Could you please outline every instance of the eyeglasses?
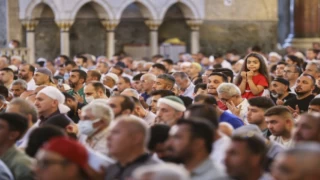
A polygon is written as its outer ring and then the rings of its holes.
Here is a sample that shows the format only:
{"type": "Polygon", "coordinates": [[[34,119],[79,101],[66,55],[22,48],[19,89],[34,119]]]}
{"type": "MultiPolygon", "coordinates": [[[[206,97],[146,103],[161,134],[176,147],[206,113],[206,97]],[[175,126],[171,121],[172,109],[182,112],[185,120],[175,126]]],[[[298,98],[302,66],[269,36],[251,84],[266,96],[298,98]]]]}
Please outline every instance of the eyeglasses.
{"type": "Polygon", "coordinates": [[[35,166],[41,169],[45,169],[52,165],[58,164],[59,165],[63,165],[63,166],[68,164],[69,162],[65,160],[53,160],[45,159],[43,160],[38,160],[35,162],[35,166]]]}

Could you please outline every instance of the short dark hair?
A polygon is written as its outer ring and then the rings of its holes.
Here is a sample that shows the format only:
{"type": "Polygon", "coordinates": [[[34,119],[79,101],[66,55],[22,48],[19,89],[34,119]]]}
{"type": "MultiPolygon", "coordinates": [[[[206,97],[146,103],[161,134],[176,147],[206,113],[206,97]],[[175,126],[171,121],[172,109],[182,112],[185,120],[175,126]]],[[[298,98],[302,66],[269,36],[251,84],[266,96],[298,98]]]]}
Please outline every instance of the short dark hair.
{"type": "Polygon", "coordinates": [[[75,57],[79,59],[82,59],[84,64],[85,63],[87,62],[87,57],[83,55],[76,55],[75,57]]]}
{"type": "Polygon", "coordinates": [[[6,98],[10,97],[9,96],[9,90],[7,89],[8,88],[3,85],[0,85],[0,95],[2,95],[6,98]]]}
{"type": "Polygon", "coordinates": [[[223,82],[228,82],[228,77],[224,74],[221,72],[215,72],[211,73],[208,77],[213,76],[220,76],[222,78],[223,82]]]}
{"type": "Polygon", "coordinates": [[[260,165],[263,166],[266,160],[266,156],[268,149],[268,148],[265,142],[261,139],[256,136],[243,136],[236,135],[232,136],[232,141],[235,142],[241,142],[246,143],[246,146],[251,153],[257,155],[259,155],[261,159],[260,161],[260,165]]]}
{"type": "Polygon", "coordinates": [[[152,65],[152,68],[156,68],[161,70],[165,73],[166,73],[166,69],[164,65],[159,63],[156,63],[152,65]]]}
{"type": "Polygon", "coordinates": [[[315,105],[320,106],[320,98],[315,98],[311,100],[309,104],[310,105],[315,105]]]}
{"type": "Polygon", "coordinates": [[[33,75],[35,71],[35,67],[32,65],[28,63],[22,63],[21,65],[30,67],[27,69],[32,72],[33,75]]]}
{"type": "Polygon", "coordinates": [[[316,81],[314,77],[313,76],[309,74],[304,73],[300,76],[303,76],[310,77],[312,81],[313,85],[316,85],[316,81]]]}
{"type": "Polygon", "coordinates": [[[132,80],[135,81],[140,81],[141,77],[146,73],[140,73],[138,74],[134,76],[133,76],[132,80]]]}
{"type": "Polygon", "coordinates": [[[228,77],[230,77],[230,82],[233,82],[234,76],[233,71],[231,69],[223,68],[217,68],[219,69],[215,69],[211,72],[218,72],[222,73],[228,77]]]}
{"type": "Polygon", "coordinates": [[[62,58],[66,61],[64,62],[69,61],[70,61],[70,58],[66,55],[59,55],[58,57],[62,58]]]}
{"type": "Polygon", "coordinates": [[[79,74],[79,78],[84,80],[85,81],[86,81],[87,75],[88,74],[84,71],[79,69],[74,69],[70,72],[77,72],[79,74]]]}
{"type": "Polygon", "coordinates": [[[133,99],[131,97],[124,95],[115,95],[111,97],[122,97],[124,99],[122,103],[121,101],[121,109],[124,110],[128,109],[132,112],[133,112],[135,107],[135,103],[133,99]]]}
{"type": "Polygon", "coordinates": [[[28,119],[25,117],[19,114],[15,113],[4,113],[0,114],[0,120],[5,121],[8,125],[10,131],[17,131],[19,132],[19,136],[15,139],[17,140],[21,138],[27,130],[28,128],[28,119]]]}
{"type": "Polygon", "coordinates": [[[173,87],[175,83],[175,80],[173,76],[168,74],[161,74],[157,76],[157,78],[162,79],[166,81],[172,85],[173,87]]]}
{"type": "Polygon", "coordinates": [[[290,111],[286,106],[278,105],[279,106],[274,106],[268,109],[267,110],[264,115],[264,116],[268,117],[276,115],[276,116],[289,117],[292,119],[293,119],[292,113],[290,111]]]}
{"type": "Polygon", "coordinates": [[[0,71],[5,71],[5,72],[14,74],[14,72],[11,68],[5,67],[6,68],[2,68],[0,71]]]}
{"type": "Polygon", "coordinates": [[[296,65],[287,65],[287,67],[294,67],[295,72],[299,73],[300,76],[302,73],[302,71],[300,67],[296,65]]]}
{"type": "Polygon", "coordinates": [[[276,64],[279,65],[285,65],[286,67],[287,63],[283,61],[280,61],[276,64]]]}
{"type": "Polygon", "coordinates": [[[154,96],[159,95],[162,97],[170,96],[174,96],[175,95],[172,91],[168,90],[154,90],[156,91],[152,91],[150,95],[150,96],[154,96]]]}
{"type": "Polygon", "coordinates": [[[276,105],[274,103],[270,98],[266,97],[254,97],[249,99],[248,100],[248,104],[249,102],[250,106],[255,106],[262,109],[266,110],[276,105]]]}
{"type": "Polygon", "coordinates": [[[76,63],[73,61],[69,60],[65,62],[64,65],[66,66],[71,65],[72,67],[76,67],[76,63]]]}
{"type": "Polygon", "coordinates": [[[65,97],[65,99],[71,99],[72,101],[76,101],[76,98],[70,94],[66,92],[62,92],[62,93],[65,97]]]}
{"type": "Polygon", "coordinates": [[[171,65],[175,64],[173,62],[173,60],[169,59],[166,59],[162,60],[162,62],[166,62],[167,64],[171,65]]]}
{"type": "Polygon", "coordinates": [[[204,120],[201,118],[192,117],[190,118],[184,119],[180,119],[177,121],[177,125],[186,125],[190,127],[190,132],[192,140],[194,138],[195,138],[204,140],[205,144],[205,147],[208,153],[210,154],[212,150],[213,134],[214,134],[213,129],[214,129],[212,125],[208,121],[204,120]]]}
{"type": "Polygon", "coordinates": [[[188,112],[190,117],[198,117],[203,118],[207,120],[213,124],[215,129],[216,127],[217,129],[219,122],[217,112],[215,108],[211,105],[207,104],[192,104],[192,105],[188,107],[186,111],[188,112]]]}
{"type": "Polygon", "coordinates": [[[215,97],[209,94],[201,94],[197,95],[194,99],[194,102],[204,101],[205,104],[212,105],[217,105],[217,102],[215,98],[213,98],[215,97]]]}
{"type": "Polygon", "coordinates": [[[97,79],[98,82],[101,78],[101,73],[99,71],[95,70],[89,70],[87,73],[91,72],[92,77],[96,77],[97,79]]]}
{"type": "Polygon", "coordinates": [[[94,87],[95,91],[98,91],[99,89],[103,91],[104,94],[106,94],[106,87],[99,81],[94,81],[87,84],[88,85],[92,85],[94,87]]]}
{"type": "Polygon", "coordinates": [[[207,84],[201,83],[200,83],[196,85],[194,89],[194,93],[195,93],[199,90],[197,89],[201,89],[206,90],[207,88],[207,84]]]}
{"type": "Polygon", "coordinates": [[[57,127],[52,125],[44,125],[46,126],[39,127],[35,129],[30,133],[29,140],[27,146],[25,150],[26,154],[30,156],[31,157],[35,157],[35,156],[37,152],[42,146],[44,144],[50,140],[50,139],[55,137],[66,136],[66,134],[63,129],[57,127]]]}
{"type": "Polygon", "coordinates": [[[262,50],[260,46],[259,45],[256,45],[252,46],[251,50],[255,52],[261,52],[262,50]]]}
{"type": "Polygon", "coordinates": [[[160,143],[164,143],[168,138],[169,136],[170,126],[163,124],[156,124],[150,127],[150,139],[148,145],[148,149],[152,151],[154,151],[156,147],[156,145],[160,143]]]}
{"type": "Polygon", "coordinates": [[[120,71],[120,76],[123,72],[123,68],[122,67],[118,65],[115,65],[111,67],[120,71]]]}
{"type": "Polygon", "coordinates": [[[125,83],[130,84],[131,82],[129,78],[127,77],[122,76],[119,78],[123,78],[125,83]]]}

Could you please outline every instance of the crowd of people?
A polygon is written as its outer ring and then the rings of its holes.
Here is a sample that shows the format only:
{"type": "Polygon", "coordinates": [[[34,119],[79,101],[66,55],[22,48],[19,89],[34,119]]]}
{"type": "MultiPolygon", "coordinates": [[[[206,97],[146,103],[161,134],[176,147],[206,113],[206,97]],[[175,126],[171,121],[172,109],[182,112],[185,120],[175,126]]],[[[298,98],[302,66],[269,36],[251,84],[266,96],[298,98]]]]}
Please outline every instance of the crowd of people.
{"type": "Polygon", "coordinates": [[[18,56],[9,57],[2,55],[0,61],[0,180],[7,180],[188,180],[303,180],[320,180],[320,47],[319,43],[314,43],[312,48],[303,53],[292,47],[288,47],[284,53],[271,52],[265,55],[258,46],[251,47],[243,56],[233,50],[208,56],[200,52],[196,54],[181,53],[178,60],[168,59],[160,55],[154,55],[150,61],[136,60],[126,55],[116,55],[109,59],[103,56],[96,57],[90,54],[78,54],[71,59],[64,55],[60,55],[53,61],[40,58],[33,64],[26,63],[18,56]]]}

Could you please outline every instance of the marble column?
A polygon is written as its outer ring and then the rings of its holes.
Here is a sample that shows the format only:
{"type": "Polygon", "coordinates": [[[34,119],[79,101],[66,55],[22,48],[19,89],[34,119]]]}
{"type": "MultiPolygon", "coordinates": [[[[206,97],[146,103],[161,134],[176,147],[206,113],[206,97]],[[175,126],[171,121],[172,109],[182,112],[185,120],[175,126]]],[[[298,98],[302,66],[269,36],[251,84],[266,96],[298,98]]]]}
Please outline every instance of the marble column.
{"type": "Polygon", "coordinates": [[[161,23],[161,21],[159,20],[148,20],[145,22],[148,27],[149,27],[150,31],[149,39],[150,49],[150,55],[151,57],[158,54],[159,53],[158,40],[158,29],[161,23]]]}
{"type": "Polygon", "coordinates": [[[200,20],[188,20],[187,23],[189,26],[191,30],[191,38],[190,36],[191,42],[191,54],[195,54],[199,52],[200,48],[200,44],[199,40],[200,42],[199,30],[202,23],[202,21],[200,20]]]}
{"type": "Polygon", "coordinates": [[[102,23],[106,30],[106,50],[107,56],[110,60],[115,53],[115,33],[114,31],[119,22],[118,20],[103,20],[102,23]]]}
{"type": "Polygon", "coordinates": [[[31,63],[35,63],[36,59],[35,58],[35,29],[38,23],[38,21],[34,20],[23,20],[22,23],[25,26],[26,30],[26,40],[27,48],[29,49],[29,53],[28,62],[31,63]]]}
{"type": "Polygon", "coordinates": [[[72,27],[73,21],[56,21],[57,24],[60,29],[60,54],[68,56],[70,56],[70,43],[69,32],[71,25],[72,27]]]}

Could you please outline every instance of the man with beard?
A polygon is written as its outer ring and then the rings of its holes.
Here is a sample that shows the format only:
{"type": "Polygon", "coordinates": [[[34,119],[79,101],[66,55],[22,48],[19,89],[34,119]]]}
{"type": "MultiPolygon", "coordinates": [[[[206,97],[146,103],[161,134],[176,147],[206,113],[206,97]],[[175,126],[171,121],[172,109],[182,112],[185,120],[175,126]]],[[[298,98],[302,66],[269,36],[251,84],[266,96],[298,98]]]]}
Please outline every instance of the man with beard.
{"type": "Polygon", "coordinates": [[[157,109],[155,123],[168,124],[166,125],[172,126],[176,123],[178,119],[180,119],[183,115],[183,114],[186,109],[186,108],[183,101],[179,97],[175,96],[165,96],[167,97],[160,98],[157,103],[157,109]]]}
{"type": "Polygon", "coordinates": [[[10,88],[10,92],[11,92],[14,98],[20,97],[21,94],[27,90],[27,84],[24,80],[20,79],[18,79],[14,81],[13,82],[10,88]]]}
{"type": "Polygon", "coordinates": [[[207,120],[194,118],[190,117],[192,118],[186,119],[182,119],[178,121],[176,125],[171,128],[169,134],[169,139],[167,142],[168,150],[168,157],[177,162],[178,163],[182,163],[186,169],[190,172],[192,180],[215,180],[222,179],[226,176],[220,166],[214,163],[210,156],[212,150],[213,134],[214,134],[212,125],[207,120]]]}
{"type": "Polygon", "coordinates": [[[271,83],[271,85],[269,89],[271,94],[271,98],[274,102],[274,103],[278,105],[282,105],[288,100],[296,96],[294,95],[296,94],[290,93],[289,81],[286,80],[282,78],[275,78],[271,83]]]}
{"type": "Polygon", "coordinates": [[[115,95],[113,96],[112,96],[107,100],[107,104],[111,107],[114,113],[114,116],[117,117],[121,115],[129,115],[133,113],[135,107],[135,103],[134,102],[130,97],[123,95],[115,95]]]}
{"type": "Polygon", "coordinates": [[[308,141],[320,143],[320,120],[319,122],[320,117],[320,113],[316,112],[311,112],[313,113],[308,112],[310,113],[305,113],[300,116],[298,121],[295,123],[295,127],[293,131],[293,140],[296,142],[301,142],[308,141]]]}
{"type": "Polygon", "coordinates": [[[69,84],[72,89],[67,92],[73,96],[79,101],[77,102],[86,103],[85,99],[84,88],[84,84],[86,81],[87,75],[85,71],[77,69],[75,69],[71,71],[69,79],[69,84]]]}
{"type": "Polygon", "coordinates": [[[19,79],[22,79],[26,81],[28,85],[27,91],[28,90],[33,90],[37,87],[36,86],[35,82],[33,78],[35,70],[34,66],[33,66],[29,64],[21,64],[19,67],[18,75],[19,79]]]}
{"type": "Polygon", "coordinates": [[[211,73],[208,78],[207,90],[208,94],[212,95],[217,101],[218,107],[223,110],[227,110],[227,108],[225,104],[219,100],[217,89],[221,83],[228,83],[228,77],[225,75],[219,72],[213,72],[215,73],[211,73]]]}
{"type": "Polygon", "coordinates": [[[167,96],[172,96],[176,95],[171,91],[169,90],[155,90],[157,91],[152,91],[151,95],[150,93],[151,99],[151,103],[149,107],[150,111],[154,113],[156,113],[157,109],[157,103],[160,98],[167,96]]]}
{"type": "Polygon", "coordinates": [[[54,83],[54,82],[53,78],[52,73],[49,69],[45,68],[38,68],[35,73],[33,77],[34,80],[36,85],[39,86],[44,85],[51,86],[55,86],[54,83]]]}
{"type": "Polygon", "coordinates": [[[297,95],[294,97],[285,102],[284,106],[285,105],[288,106],[292,113],[302,113],[307,111],[310,102],[314,97],[314,95],[312,93],[315,87],[315,80],[311,75],[307,74],[302,74],[297,80],[295,91],[297,95]]]}

